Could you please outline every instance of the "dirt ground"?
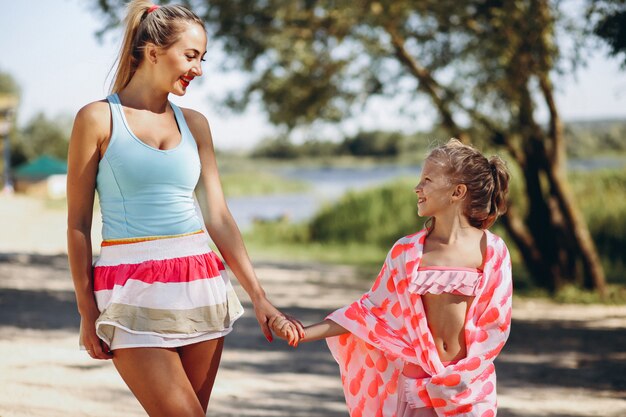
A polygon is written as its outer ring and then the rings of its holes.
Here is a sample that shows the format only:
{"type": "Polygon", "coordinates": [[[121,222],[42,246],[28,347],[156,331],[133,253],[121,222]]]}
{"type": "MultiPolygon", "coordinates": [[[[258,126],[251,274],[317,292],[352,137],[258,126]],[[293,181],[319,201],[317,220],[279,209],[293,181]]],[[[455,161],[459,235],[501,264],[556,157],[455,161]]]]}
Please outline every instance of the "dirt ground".
{"type": "MultiPolygon", "coordinates": [[[[78,318],[64,249],[65,215],[62,210],[50,210],[37,200],[1,196],[0,201],[0,417],[113,416],[145,416],[144,412],[117,374],[111,362],[94,361],[77,348],[78,318]]],[[[511,337],[497,361],[499,406],[499,417],[580,417],[585,416],[626,417],[626,306],[598,306],[558,305],[547,301],[515,298],[511,337]]],[[[230,417],[266,416],[285,417],[347,417],[337,367],[324,342],[305,344],[294,350],[279,341],[269,344],[260,333],[244,293],[237,288],[248,312],[236,324],[234,332],[227,337],[225,350],[208,415],[230,417]]],[[[272,263],[257,261],[257,272],[272,301],[286,312],[294,315],[306,323],[321,319],[330,311],[356,299],[369,285],[368,277],[358,277],[354,268],[316,264],[272,263]]],[[[93,226],[100,228],[96,218],[93,226]]]]}

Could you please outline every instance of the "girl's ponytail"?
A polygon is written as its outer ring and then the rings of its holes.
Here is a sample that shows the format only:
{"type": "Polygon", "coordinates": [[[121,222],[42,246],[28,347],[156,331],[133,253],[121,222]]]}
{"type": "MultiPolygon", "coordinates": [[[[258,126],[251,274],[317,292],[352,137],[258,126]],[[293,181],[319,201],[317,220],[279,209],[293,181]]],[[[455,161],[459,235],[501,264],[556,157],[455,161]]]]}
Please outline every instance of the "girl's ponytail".
{"type": "Polygon", "coordinates": [[[503,160],[497,156],[492,156],[489,160],[489,164],[494,182],[494,187],[491,196],[489,213],[487,217],[483,222],[483,229],[490,227],[500,215],[506,213],[507,209],[506,199],[508,194],[510,175],[503,160]]]}

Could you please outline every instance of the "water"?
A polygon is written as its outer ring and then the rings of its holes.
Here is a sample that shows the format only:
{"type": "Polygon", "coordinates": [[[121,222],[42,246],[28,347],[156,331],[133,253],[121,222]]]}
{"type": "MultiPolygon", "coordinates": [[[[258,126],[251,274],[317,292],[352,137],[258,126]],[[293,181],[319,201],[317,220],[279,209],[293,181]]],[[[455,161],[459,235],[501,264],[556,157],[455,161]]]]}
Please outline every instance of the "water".
{"type": "Polygon", "coordinates": [[[345,193],[350,190],[362,190],[391,181],[395,178],[411,176],[418,178],[421,170],[419,166],[404,166],[382,165],[370,167],[323,167],[285,168],[274,171],[274,173],[286,178],[300,180],[309,184],[311,188],[306,193],[265,195],[261,196],[245,196],[228,198],[228,205],[240,229],[245,230],[249,229],[253,222],[259,220],[272,220],[285,217],[294,222],[300,222],[311,218],[323,205],[337,200],[345,193]]]}

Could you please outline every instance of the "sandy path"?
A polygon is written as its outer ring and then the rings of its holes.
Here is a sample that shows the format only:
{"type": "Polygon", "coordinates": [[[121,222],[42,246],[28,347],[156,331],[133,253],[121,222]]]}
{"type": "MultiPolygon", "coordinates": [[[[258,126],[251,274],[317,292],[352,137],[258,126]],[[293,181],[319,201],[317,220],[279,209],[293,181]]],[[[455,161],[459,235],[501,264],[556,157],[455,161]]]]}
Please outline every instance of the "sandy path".
{"type": "MultiPolygon", "coordinates": [[[[50,255],[64,250],[65,220],[62,212],[48,210],[27,199],[0,199],[0,417],[45,416],[141,416],[145,415],[110,363],[92,360],[77,350],[78,321],[66,259],[63,255],[50,255]],[[15,227],[16,221],[28,217],[28,228],[15,227]]],[[[544,301],[515,299],[511,339],[498,361],[500,417],[622,417],[626,416],[626,306],[583,306],[557,305],[544,301]]],[[[248,302],[243,303],[249,312],[237,322],[235,331],[228,338],[210,409],[209,415],[231,417],[265,416],[288,417],[318,416],[347,417],[336,366],[324,343],[305,344],[294,351],[278,341],[268,345],[259,330],[248,302]]],[[[367,286],[367,282],[356,278],[352,268],[318,265],[257,263],[257,271],[271,299],[286,311],[308,322],[322,318],[329,311],[358,297],[367,286]]]]}

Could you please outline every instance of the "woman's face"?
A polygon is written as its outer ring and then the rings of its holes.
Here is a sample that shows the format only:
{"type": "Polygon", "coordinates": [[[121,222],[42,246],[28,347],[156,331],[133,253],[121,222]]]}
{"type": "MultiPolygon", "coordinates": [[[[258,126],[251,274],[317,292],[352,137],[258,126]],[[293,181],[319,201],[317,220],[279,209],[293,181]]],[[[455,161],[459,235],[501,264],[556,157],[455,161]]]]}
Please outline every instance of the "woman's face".
{"type": "Polygon", "coordinates": [[[454,185],[450,182],[443,165],[439,164],[434,161],[427,159],[424,164],[421,174],[420,181],[414,189],[418,198],[418,215],[422,217],[428,217],[435,216],[451,206],[451,200],[454,189],[454,185]]]}
{"type": "Polygon", "coordinates": [[[206,51],[207,38],[204,29],[201,25],[194,23],[183,23],[183,29],[179,36],[179,39],[169,49],[161,50],[157,57],[157,65],[156,72],[159,83],[163,83],[165,88],[170,92],[176,95],[180,96],[184,95],[191,82],[194,78],[202,75],[202,69],[201,65],[206,51]]]}

